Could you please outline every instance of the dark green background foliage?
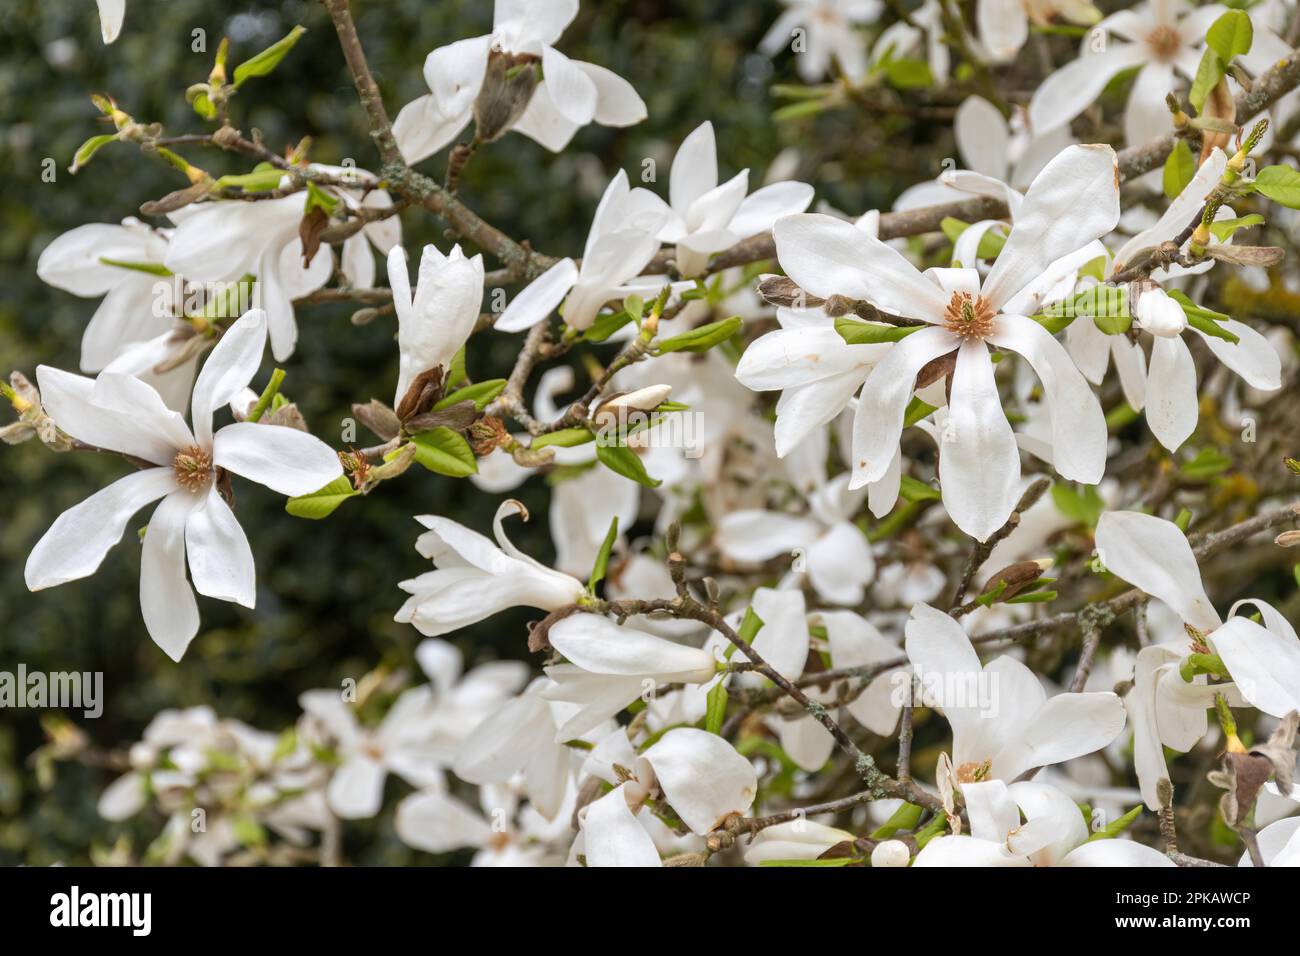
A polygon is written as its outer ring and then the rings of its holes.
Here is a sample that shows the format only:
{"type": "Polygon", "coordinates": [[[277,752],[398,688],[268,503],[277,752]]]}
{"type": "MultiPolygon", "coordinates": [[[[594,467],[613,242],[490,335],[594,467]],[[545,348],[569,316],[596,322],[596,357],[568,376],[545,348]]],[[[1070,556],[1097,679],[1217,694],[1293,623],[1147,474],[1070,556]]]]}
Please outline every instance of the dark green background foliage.
{"type": "MultiPolygon", "coordinates": [[[[282,498],[252,483],[236,481],[237,509],[254,549],[258,572],[257,611],[201,598],[202,629],[182,663],[173,665],[147,637],[138,606],[139,551],[133,531],[148,520],[143,511],[93,577],[33,596],[21,576],[27,553],[58,514],[129,470],[119,459],[56,454],[33,442],[0,449],[0,669],[104,671],[106,704],[101,720],[76,720],[101,748],[130,743],[160,708],[201,704],[272,731],[295,720],[299,692],[361,675],[380,662],[410,667],[418,632],[391,619],[403,596],[395,584],[428,568],[413,549],[416,512],[446,513],[486,533],[497,500],[461,483],[416,470],[319,523],[286,516],[282,498]]],[[[139,121],[161,121],[169,135],[207,130],[183,99],[186,86],[205,80],[218,39],[228,35],[235,64],[302,23],[309,31],[272,76],[248,82],[233,103],[233,123],[247,134],[255,127],[277,151],[310,135],[316,162],[377,164],[328,16],[310,0],[129,0],[123,35],[105,48],[91,0],[7,0],[0,11],[0,371],[22,370],[32,379],[38,362],[77,370],[81,333],[98,303],[44,286],[34,272],[38,254],[58,234],[88,222],[116,222],[182,184],[175,172],[128,144],[112,144],[75,178],[66,171],[75,150],[89,136],[109,130],[87,98],[91,92],[106,92],[139,121]],[[192,51],[193,30],[206,30],[206,53],[192,51]],[[58,166],[55,183],[40,178],[47,156],[58,166]]],[[[789,56],[773,64],[753,51],[778,5],[709,0],[586,3],[559,46],[570,56],[606,65],[630,80],[648,103],[650,119],[628,131],[589,126],[557,157],[516,133],[478,154],[463,180],[462,197],[488,220],[552,255],[579,255],[598,193],[618,167],[636,179],[647,156],[658,160],[658,191],[666,196],[668,164],[677,143],[705,118],[716,123],[723,175],[751,166],[755,182],[798,129],[779,129],[770,121],[769,81],[794,78],[789,56]]],[[[138,850],[158,829],[147,814],[122,827],[99,820],[93,806],[110,774],[63,763],[49,792],[40,789],[28,757],[44,741],[36,711],[0,711],[0,863],[86,862],[89,849],[131,832],[138,850]]],[[[390,396],[397,363],[392,316],[354,328],[347,305],[298,309],[302,334],[284,385],[318,435],[336,445],[350,402],[390,396]]],[[[431,48],[490,30],[490,1],[357,0],[357,26],[391,114],[425,90],[420,67],[431,48]]],[[[882,128],[830,166],[821,151],[843,143],[860,117],[842,113],[818,121],[823,137],[806,148],[801,173],[833,204],[855,212],[883,202],[928,171],[871,168],[889,162],[874,146],[882,128]]],[[[469,660],[524,655],[521,611],[454,635],[469,660]]],[[[369,863],[419,860],[381,823],[348,827],[350,859],[369,863]]],[[[545,525],[547,487],[536,477],[517,492],[537,517],[515,531],[520,545],[545,560],[552,551],[545,525]]],[[[475,378],[505,374],[520,338],[489,334],[472,341],[468,365],[475,378]]],[[[404,243],[414,258],[421,243],[448,245],[441,222],[418,211],[403,215],[404,243]]],[[[186,157],[216,175],[248,171],[250,163],[214,150],[190,148],[186,157]]],[[[420,167],[441,178],[443,155],[420,167]]]]}

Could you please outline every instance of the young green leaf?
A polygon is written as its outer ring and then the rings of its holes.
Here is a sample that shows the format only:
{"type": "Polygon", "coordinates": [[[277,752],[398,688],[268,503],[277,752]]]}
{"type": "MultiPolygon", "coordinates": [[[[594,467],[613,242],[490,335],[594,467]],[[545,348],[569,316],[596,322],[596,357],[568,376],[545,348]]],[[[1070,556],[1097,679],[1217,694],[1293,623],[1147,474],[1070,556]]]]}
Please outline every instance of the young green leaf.
{"type": "Polygon", "coordinates": [[[480,412],[504,390],[507,383],[506,379],[490,379],[460,388],[448,394],[432,406],[432,410],[437,411],[467,400],[472,400],[480,412]]]}
{"type": "Polygon", "coordinates": [[[605,577],[611,551],[618,536],[619,524],[617,514],[612,519],[606,535],[596,557],[588,582],[588,591],[594,594],[596,588],[605,577]]]}
{"type": "Polygon", "coordinates": [[[1228,64],[1235,58],[1244,55],[1250,51],[1253,40],[1253,26],[1248,14],[1241,10],[1228,10],[1211,25],[1206,36],[1206,45],[1216,53],[1224,64],[1228,64]]]}
{"type": "Polygon", "coordinates": [[[306,31],[305,27],[297,25],[287,35],[249,59],[236,66],[233,75],[233,84],[237,89],[249,78],[267,75],[274,70],[306,31]]]}
{"type": "Polygon", "coordinates": [[[1207,46],[1203,52],[1189,96],[1190,102],[1198,112],[1202,111],[1207,98],[1225,74],[1225,63],[1212,47],[1207,46]]]}
{"type": "Polygon", "coordinates": [[[75,174],[92,159],[95,154],[104,146],[117,140],[117,134],[103,134],[89,138],[77,149],[72,166],[68,169],[71,173],[75,174]]]}
{"type": "Polygon", "coordinates": [[[724,724],[728,700],[728,693],[724,680],[719,679],[706,695],[706,703],[705,728],[709,733],[720,734],[724,724]]]}
{"type": "Polygon", "coordinates": [[[639,456],[630,448],[620,445],[597,443],[597,459],[612,471],[650,488],[658,487],[662,482],[649,476],[639,456]]]}
{"type": "Polygon", "coordinates": [[[1166,160],[1163,171],[1163,189],[1166,196],[1171,200],[1176,198],[1193,178],[1197,167],[1196,160],[1185,140],[1179,139],[1166,160]]]}
{"type": "Polygon", "coordinates": [[[897,341],[921,328],[923,326],[896,326],[880,323],[870,322],[843,317],[834,320],[835,330],[846,343],[851,345],[864,344],[876,344],[897,341]]]}
{"type": "Polygon", "coordinates": [[[1253,181],[1255,189],[1270,199],[1289,208],[1300,208],[1300,172],[1290,166],[1274,165],[1261,168],[1253,181]]]}
{"type": "Polygon", "coordinates": [[[430,471],[456,478],[466,477],[477,472],[477,460],[467,441],[461,434],[446,427],[439,427],[412,437],[411,442],[416,448],[416,461],[430,471]]]}
{"type": "Polygon", "coordinates": [[[546,433],[533,439],[530,448],[537,449],[549,446],[564,447],[573,447],[593,441],[596,435],[587,428],[579,426],[546,433]]]}
{"type": "Polygon", "coordinates": [[[659,353],[682,351],[697,353],[702,353],[729,339],[737,333],[743,325],[743,319],[734,316],[723,320],[698,327],[682,334],[658,341],[656,347],[659,353]]]}
{"type": "Polygon", "coordinates": [[[340,476],[322,488],[310,494],[289,498],[284,509],[290,514],[297,517],[315,520],[323,519],[332,513],[348,498],[358,494],[346,476],[340,476]]]}

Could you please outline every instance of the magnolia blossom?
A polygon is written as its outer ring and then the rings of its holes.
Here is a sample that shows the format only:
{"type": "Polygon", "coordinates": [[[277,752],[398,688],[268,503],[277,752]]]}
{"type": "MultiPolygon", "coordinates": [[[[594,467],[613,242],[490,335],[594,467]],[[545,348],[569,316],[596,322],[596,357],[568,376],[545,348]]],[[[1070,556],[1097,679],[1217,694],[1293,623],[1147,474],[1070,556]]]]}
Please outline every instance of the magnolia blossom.
{"type": "Polygon", "coordinates": [[[309,263],[304,263],[304,249],[298,233],[308,195],[306,190],[276,199],[252,201],[214,201],[187,207],[170,214],[177,224],[163,260],[168,269],[197,281],[235,281],[246,275],[255,275],[254,303],[266,312],[273,356],[278,361],[284,361],[293,353],[298,336],[293,300],[321,288],[329,279],[335,265],[330,247],[322,243],[309,263]]]}
{"type": "Polygon", "coordinates": [[[924,58],[935,84],[946,84],[949,78],[951,65],[951,52],[945,40],[944,14],[939,0],[922,0],[921,4],[910,12],[910,21],[896,20],[881,31],[872,48],[871,55],[873,64],[880,65],[889,59],[924,58]]]}
{"type": "Polygon", "coordinates": [[[363,727],[358,721],[353,708],[344,701],[340,692],[326,689],[309,691],[300,696],[299,701],[307,715],[318,723],[333,745],[339,764],[329,782],[327,798],[333,812],[346,820],[373,817],[382,807],[384,783],[389,773],[395,773],[416,787],[434,785],[442,776],[431,739],[434,704],[432,688],[425,685],[405,691],[394,703],[377,727],[363,727]]]}
{"type": "Polygon", "coordinates": [[[393,619],[413,626],[430,638],[473,624],[511,606],[530,606],[550,612],[575,603],[585,594],[585,586],[574,577],[553,570],[520,552],[504,534],[503,519],[513,513],[528,519],[528,512],[520,502],[511,499],[501,503],[492,522],[496,543],[448,518],[431,515],[415,516],[428,530],[417,539],[416,550],[435,564],[436,569],[398,584],[411,595],[393,619]]]}
{"type": "Polygon", "coordinates": [[[398,318],[399,376],[393,406],[400,404],[413,381],[423,372],[436,367],[448,370],[454,357],[472,333],[478,317],[483,295],[484,269],[481,254],[467,259],[457,244],[445,256],[432,244],[424,246],[414,297],[411,291],[406,253],[399,245],[388,254],[388,274],[398,318]]]}
{"type": "Polygon", "coordinates": [[[500,331],[512,332],[528,328],[545,319],[559,306],[566,325],[578,330],[588,329],[603,305],[632,293],[646,293],[659,288],[663,281],[647,277],[634,281],[654,257],[660,246],[658,235],[668,221],[672,211],[657,195],[640,187],[632,188],[624,171],[620,170],[608,185],[594,215],[580,268],[572,259],[562,259],[514,297],[493,327],[500,331]]]}
{"type": "Polygon", "coordinates": [[[681,645],[645,632],[618,625],[601,615],[581,613],[568,616],[552,625],[546,635],[550,643],[568,662],[544,668],[553,685],[541,691],[545,699],[575,703],[581,708],[557,730],[556,740],[576,738],[614,715],[644,694],[652,694],[658,685],[670,683],[703,684],[713,679],[717,670],[715,658],[708,650],[681,645]]]}
{"type": "Polygon", "coordinates": [[[1125,712],[1119,697],[1109,692],[1063,693],[1049,699],[1036,675],[1022,663],[1004,654],[983,666],[969,638],[955,619],[925,604],[916,605],[907,624],[905,646],[926,704],[940,707],[953,730],[952,767],[941,761],[940,788],[960,789],[983,780],[1013,781],[1026,771],[1062,762],[1099,750],[1115,739],[1124,728],[1125,712]]]}
{"type": "Polygon", "coordinates": [[[99,14],[103,43],[108,44],[114,43],[119,34],[125,17],[125,0],[96,0],[99,14]]]}
{"type": "MultiPolygon", "coordinates": [[[[1300,641],[1292,624],[1274,607],[1256,598],[1237,601],[1229,610],[1227,621],[1220,617],[1205,594],[1196,557],[1182,531],[1172,523],[1151,515],[1121,511],[1102,514],[1096,533],[1098,553],[1107,570],[1167,605],[1191,631],[1192,641],[1203,641],[1223,662],[1241,699],[1263,712],[1279,718],[1300,707],[1300,641]],[[1262,625],[1235,613],[1245,605],[1252,605],[1262,618],[1262,625]]],[[[1157,690],[1157,727],[1147,729],[1162,740],[1169,735],[1172,719],[1159,709],[1170,701],[1184,704],[1176,716],[1183,725],[1183,747],[1176,742],[1169,745],[1185,750],[1206,732],[1205,708],[1213,705],[1213,691],[1233,693],[1233,685],[1213,685],[1213,689],[1177,686],[1173,674],[1166,673],[1157,690]]],[[[1164,769],[1159,746],[1153,747],[1150,763],[1138,764],[1139,779],[1164,769]]],[[[1133,691],[1151,690],[1144,684],[1133,691]]]]}
{"type": "Polygon", "coordinates": [[[796,53],[796,68],[804,82],[813,83],[828,75],[833,61],[850,81],[855,83],[863,79],[868,71],[865,38],[856,30],[856,26],[874,23],[884,9],[878,0],[783,0],[787,7],[772,25],[761,41],[758,49],[770,57],[788,47],[796,53]]]}
{"type": "Polygon", "coordinates": [[[955,866],[1171,867],[1177,865],[1158,850],[1133,841],[1114,838],[1090,840],[1087,825],[1074,800],[1055,787],[1032,780],[1008,784],[998,779],[966,784],[962,790],[970,825],[970,835],[944,835],[931,840],[916,856],[914,867],[955,866]]]}
{"type": "Polygon", "coordinates": [[[1196,75],[1206,30],[1224,11],[1217,3],[1193,7],[1184,0],[1147,0],[1130,9],[1122,10],[1102,19],[1082,42],[1080,57],[1048,76],[1034,93],[1029,109],[1031,126],[1038,131],[1066,125],[1091,104],[1118,73],[1138,67],[1124,112],[1124,133],[1127,144],[1136,145],[1165,133],[1169,127],[1169,112],[1164,98],[1174,88],[1175,70],[1192,82],[1196,75]],[[1100,49],[1095,49],[1096,37],[1104,38],[1100,49]]]}
{"type": "Polygon", "coordinates": [[[801,860],[817,859],[833,846],[857,839],[853,833],[809,820],[799,819],[764,828],[744,847],[744,859],[747,864],[755,866],[768,861],[801,860]]]}
{"type": "Polygon", "coordinates": [[[480,664],[465,674],[463,655],[456,645],[437,638],[428,638],[416,646],[415,658],[432,683],[433,699],[429,720],[429,738],[431,752],[440,765],[451,765],[467,737],[479,724],[522,690],[529,680],[528,666],[520,661],[497,660],[480,664]]]}
{"type": "Polygon", "coordinates": [[[785,215],[803,212],[813,200],[813,188],[807,184],[795,182],[777,182],[763,187],[746,197],[749,170],[744,170],[719,186],[715,138],[712,122],[705,121],[682,142],[673,162],[670,179],[672,217],[659,233],[660,240],[677,245],[675,255],[679,274],[689,277],[703,272],[711,254],[722,251],[749,237],[768,230],[777,219],[785,215]]]}
{"type": "Polygon", "coordinates": [[[579,0],[496,0],[492,34],[440,46],[427,56],[423,74],[431,92],[402,107],[393,125],[393,133],[407,163],[415,163],[445,148],[474,118],[478,140],[491,142],[513,128],[555,153],[563,149],[578,129],[594,121],[604,126],[625,127],[646,119],[646,106],[629,83],[602,66],[571,60],[553,47],[578,12],[579,0]]]}
{"type": "Polygon", "coordinates": [[[695,728],[673,728],[638,755],[621,729],[609,736],[617,748],[612,761],[633,775],[620,782],[616,774],[599,773],[617,787],[583,812],[582,842],[588,866],[660,865],[658,850],[633,813],[649,798],[660,795],[694,834],[707,835],[734,815],[743,815],[752,804],[757,792],[757,776],[753,766],[720,736],[695,728]]]}
{"type": "Polygon", "coordinates": [[[1026,358],[1042,381],[1052,425],[1053,465],[1062,476],[1094,485],[1102,478],[1106,452],[1106,426],[1099,403],[1061,345],[1040,325],[1029,317],[1045,280],[1096,239],[1112,230],[1119,216],[1116,154],[1107,146],[1074,146],[1063,151],[1034,179],[1001,254],[983,281],[974,269],[932,269],[923,274],[894,249],[846,223],[821,215],[788,216],[773,227],[779,259],[791,278],[809,293],[825,298],[837,295],[866,300],[886,313],[923,320],[926,326],[898,341],[871,372],[862,388],[853,433],[853,487],[882,479],[894,464],[906,410],[918,375],[927,365],[954,353],[947,420],[940,434],[943,501],[956,525],[982,542],[1001,526],[1014,508],[1020,465],[1014,434],[1002,410],[988,346],[1016,352],[1026,358]]]}
{"type": "Polygon", "coordinates": [[[1031,20],[1037,26],[1048,26],[1055,17],[1077,25],[1087,26],[1098,22],[1101,18],[1100,11],[1086,0],[979,0],[976,6],[975,17],[980,41],[991,61],[1000,63],[1012,61],[1028,39],[1031,20]]]}
{"type": "MultiPolygon", "coordinates": [[[[1105,335],[1089,315],[1076,318],[1067,329],[1067,346],[1080,371],[1095,384],[1100,384],[1113,356],[1127,402],[1137,411],[1144,411],[1152,433],[1170,452],[1178,449],[1197,427],[1199,402],[1192,354],[1181,336],[1189,327],[1184,308],[1157,284],[1130,284],[1128,301],[1136,326],[1152,336],[1150,368],[1140,347],[1123,334],[1105,335]]],[[[1117,250],[1107,270],[1107,277],[1119,275],[1140,251],[1173,241],[1196,216],[1210,193],[1218,186],[1228,161],[1222,150],[1215,149],[1156,223],[1129,239],[1117,250]]],[[[1281,387],[1281,359],[1275,347],[1263,335],[1241,321],[1229,318],[1219,323],[1223,329],[1239,339],[1234,343],[1192,327],[1212,354],[1255,389],[1275,390],[1281,387]]],[[[1209,269],[1212,259],[1189,268],[1174,266],[1152,272],[1152,280],[1161,281],[1209,269]]],[[[1219,213],[1232,216],[1225,206],[1219,213]]]]}
{"type": "MultiPolygon", "coordinates": [[[[375,261],[370,247],[385,257],[401,242],[401,223],[398,217],[391,214],[365,222],[360,231],[347,237],[342,244],[339,270],[353,288],[373,288],[375,274],[375,261]]],[[[392,209],[393,202],[389,193],[378,186],[379,180],[373,173],[351,166],[336,166],[311,163],[312,170],[327,174],[352,185],[336,187],[328,187],[328,191],[339,198],[347,209],[354,215],[365,215],[392,209]]]]}
{"type": "Polygon", "coordinates": [[[141,557],[141,609],[150,636],[174,660],[179,660],[199,628],[198,607],[184,571],[188,562],[193,588],[206,596],[254,607],[255,571],[250,545],[219,488],[221,472],[235,473],[290,497],[313,492],[343,474],[338,458],[329,447],[309,434],[282,426],[239,421],[213,432],[212,415],[247,386],[261,362],[266,340],[266,317],[253,309],[227,330],[198,375],[191,402],[193,430],[147,385],[127,375],[105,372],[96,381],[45,366],[38,367],[38,381],[45,409],[62,431],[85,443],[139,459],[147,465],[63,513],[31,551],[24,572],[29,589],[39,590],[92,574],[140,507],[162,498],[147,527],[141,557]]]}

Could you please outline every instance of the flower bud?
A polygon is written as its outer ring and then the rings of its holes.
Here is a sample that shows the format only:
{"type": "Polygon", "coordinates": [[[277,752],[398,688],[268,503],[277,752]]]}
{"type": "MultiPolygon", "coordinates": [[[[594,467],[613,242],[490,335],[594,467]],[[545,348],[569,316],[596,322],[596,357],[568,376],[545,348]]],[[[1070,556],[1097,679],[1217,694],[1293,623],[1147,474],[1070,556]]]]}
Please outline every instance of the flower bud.
{"type": "Polygon", "coordinates": [[[476,138],[482,142],[491,142],[499,138],[512,127],[528,107],[538,82],[537,56],[527,54],[516,54],[494,51],[490,54],[483,84],[472,108],[476,124],[476,138]]]}
{"type": "Polygon", "coordinates": [[[1138,299],[1135,310],[1135,315],[1140,327],[1154,335],[1167,338],[1178,337],[1187,328],[1187,318],[1181,306],[1156,286],[1143,292],[1138,299]]]}
{"type": "Polygon", "coordinates": [[[871,861],[872,867],[906,867],[910,860],[910,852],[906,844],[898,840],[885,840],[877,845],[871,852],[871,861]]]}
{"type": "Polygon", "coordinates": [[[625,421],[629,413],[642,412],[651,412],[669,398],[672,390],[671,385],[661,384],[641,388],[633,391],[616,395],[600,404],[591,415],[593,422],[600,426],[617,425],[625,421]]]}

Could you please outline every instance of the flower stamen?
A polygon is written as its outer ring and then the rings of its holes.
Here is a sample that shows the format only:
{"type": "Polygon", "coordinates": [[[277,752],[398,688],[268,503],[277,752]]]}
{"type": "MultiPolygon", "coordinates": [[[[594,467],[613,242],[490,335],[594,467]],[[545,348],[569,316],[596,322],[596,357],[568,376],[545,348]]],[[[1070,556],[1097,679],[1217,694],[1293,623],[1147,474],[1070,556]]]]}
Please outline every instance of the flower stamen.
{"type": "Polygon", "coordinates": [[[212,459],[210,454],[197,446],[191,446],[175,454],[173,463],[174,474],[178,484],[192,492],[199,492],[207,486],[212,477],[212,459]]]}
{"type": "Polygon", "coordinates": [[[946,309],[944,317],[946,327],[953,333],[966,340],[981,340],[990,335],[993,329],[994,310],[984,297],[966,292],[955,292],[946,309]]]}
{"type": "Polygon", "coordinates": [[[1183,44],[1183,39],[1176,28],[1166,25],[1159,25],[1152,29],[1146,36],[1146,42],[1156,59],[1162,61],[1169,61],[1175,58],[1183,44]]]}

